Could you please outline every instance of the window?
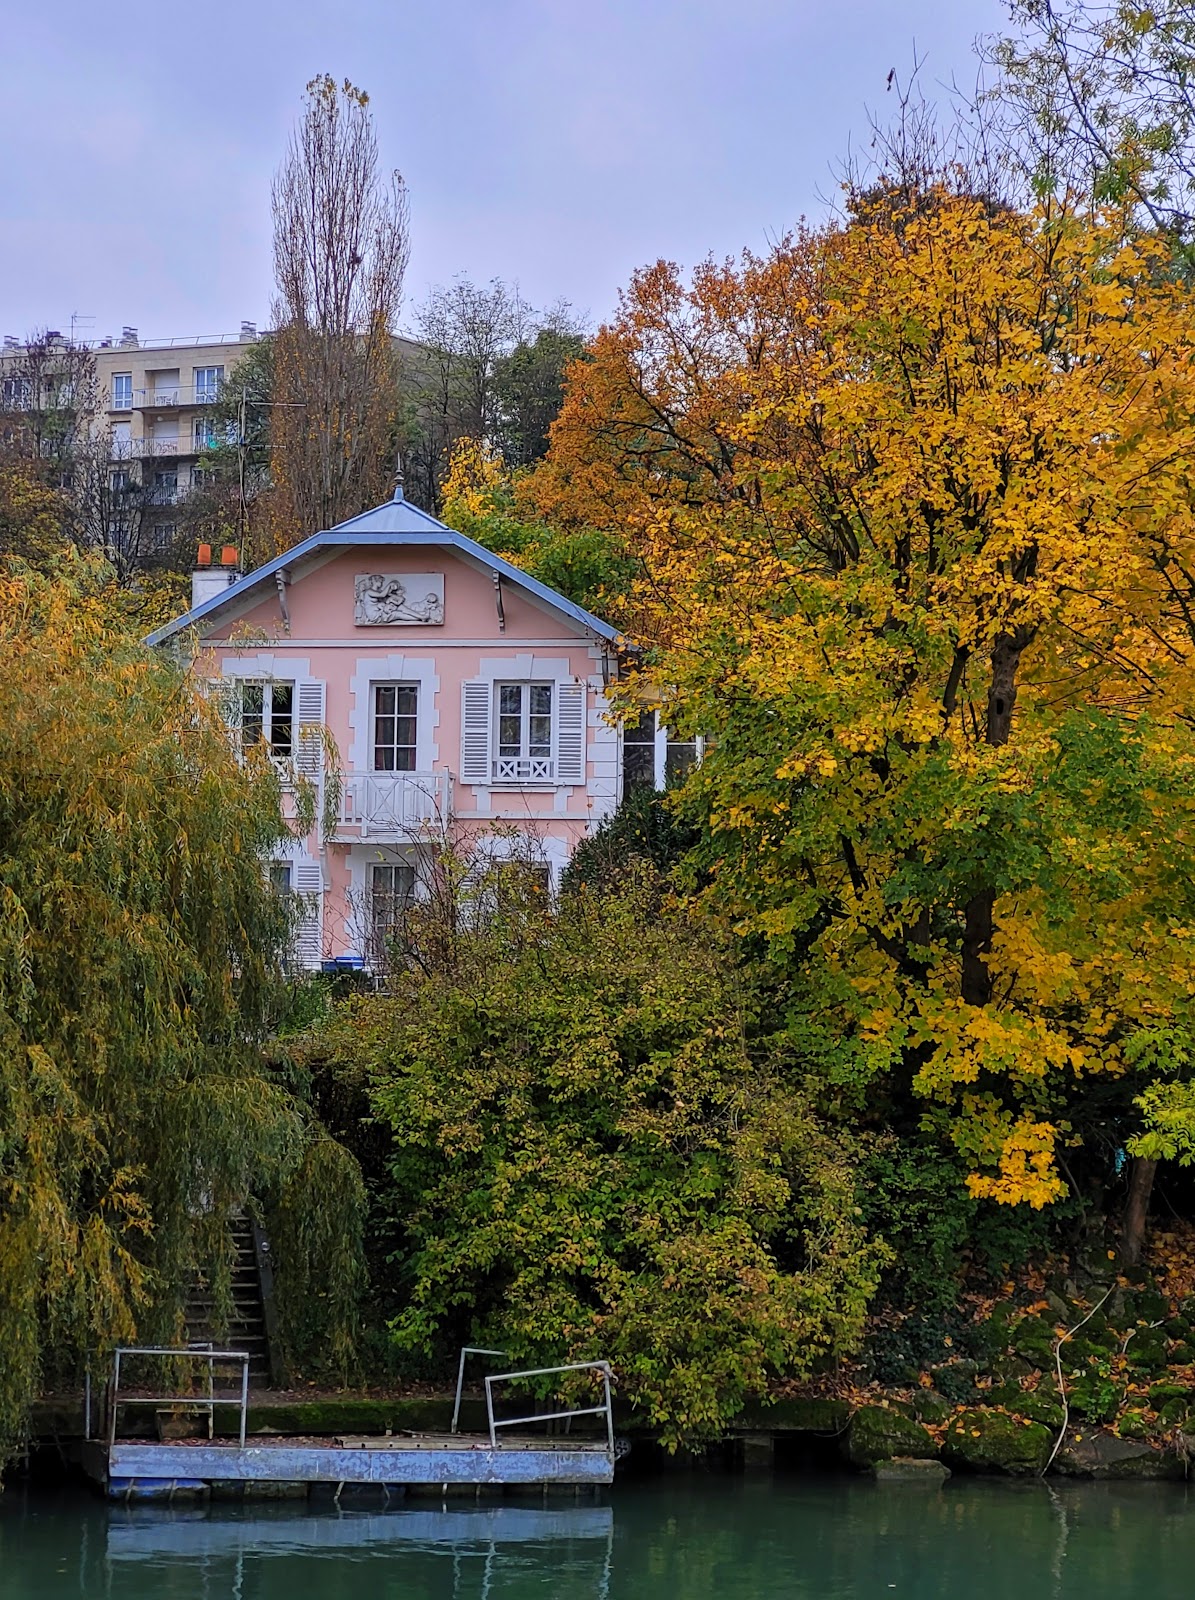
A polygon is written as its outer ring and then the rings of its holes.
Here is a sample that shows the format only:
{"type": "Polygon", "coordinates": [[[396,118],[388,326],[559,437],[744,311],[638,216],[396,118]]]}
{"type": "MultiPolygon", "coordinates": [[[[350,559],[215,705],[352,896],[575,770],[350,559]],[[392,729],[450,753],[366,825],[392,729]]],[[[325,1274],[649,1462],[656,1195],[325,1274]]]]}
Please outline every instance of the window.
{"type": "Polygon", "coordinates": [[[625,727],[623,741],[624,775],[624,788],[640,783],[656,787],[656,762],[657,712],[644,710],[640,715],[637,725],[625,727]]]}
{"type": "Polygon", "coordinates": [[[414,869],[409,861],[376,861],[368,865],[368,901],[370,960],[373,965],[385,965],[391,944],[402,924],[404,914],[412,898],[414,883],[414,869]]]}
{"type": "Polygon", "coordinates": [[[131,423],[126,421],[115,422],[112,428],[111,443],[111,453],[114,459],[127,459],[133,454],[131,436],[131,423]]]}
{"type": "Polygon", "coordinates": [[[156,470],[153,475],[151,502],[156,505],[172,505],[177,501],[178,479],[176,470],[156,470]]]}
{"type": "Polygon", "coordinates": [[[110,478],[110,484],[112,495],[119,497],[126,495],[130,492],[131,484],[130,473],[127,468],[111,469],[110,478]]]}
{"type": "Polygon", "coordinates": [[[682,739],[674,736],[660,721],[659,712],[643,711],[636,727],[625,726],[623,734],[623,777],[624,791],[637,784],[650,784],[658,789],[679,785],[701,758],[703,741],[699,738],[682,739]]]}
{"type": "Polygon", "coordinates": [[[272,891],[282,899],[288,899],[293,890],[292,873],[292,864],[288,861],[275,861],[270,863],[269,870],[269,880],[272,891]]]}
{"type": "Polygon", "coordinates": [[[377,772],[412,772],[416,770],[416,739],[418,691],[416,686],[392,684],[376,684],[373,689],[373,770],[377,772]]]}
{"type": "Polygon", "coordinates": [[[0,385],[0,409],[7,411],[26,411],[32,409],[32,381],[25,377],[5,377],[0,385]]]}
{"type": "Polygon", "coordinates": [[[552,727],[553,693],[551,684],[497,684],[497,760],[495,764],[495,776],[498,781],[552,781],[552,727]]]}
{"type": "Polygon", "coordinates": [[[194,447],[196,451],[204,451],[212,449],[215,445],[216,439],[214,426],[210,418],[201,417],[194,419],[193,430],[194,447]]]}
{"type": "Polygon", "coordinates": [[[269,747],[272,755],[279,758],[290,758],[294,750],[294,683],[242,680],[239,685],[240,740],[243,750],[264,741],[269,747]]]}
{"type": "Polygon", "coordinates": [[[112,408],[116,410],[128,410],[132,408],[132,373],[119,373],[112,376],[112,408]]]}
{"type": "Polygon", "coordinates": [[[176,524],[172,522],[160,522],[153,524],[150,545],[150,553],[162,556],[169,554],[172,549],[176,534],[176,524]]]}
{"type": "Polygon", "coordinates": [[[218,398],[224,371],[223,366],[211,366],[194,369],[195,404],[214,403],[218,398]]]}
{"type": "Polygon", "coordinates": [[[551,901],[552,877],[550,866],[545,863],[522,860],[512,860],[497,863],[495,869],[495,897],[497,910],[509,912],[520,907],[548,907],[551,901]]]}
{"type": "Polygon", "coordinates": [[[696,739],[686,740],[678,740],[668,737],[666,746],[665,767],[665,786],[669,787],[681,783],[698,760],[698,743],[696,739]]]}

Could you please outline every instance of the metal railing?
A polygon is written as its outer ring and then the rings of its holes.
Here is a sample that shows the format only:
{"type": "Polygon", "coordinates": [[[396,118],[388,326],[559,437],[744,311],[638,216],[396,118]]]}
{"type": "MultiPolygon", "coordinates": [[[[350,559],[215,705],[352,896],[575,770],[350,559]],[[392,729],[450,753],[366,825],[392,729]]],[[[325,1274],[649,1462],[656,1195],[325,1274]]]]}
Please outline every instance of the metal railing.
{"type": "Polygon", "coordinates": [[[604,1416],[606,1420],[607,1443],[613,1461],[615,1446],[612,1414],[611,1369],[608,1362],[599,1360],[551,1367],[487,1375],[484,1379],[488,1423],[491,1446],[497,1448],[497,1430],[538,1422],[544,1422],[586,1416],[604,1416]],[[601,1374],[604,1394],[603,1404],[591,1407],[576,1407],[550,1412],[510,1418],[495,1418],[493,1406],[493,1384],[551,1376],[580,1371],[595,1371],[601,1374]]]}
{"type": "Polygon", "coordinates": [[[206,1410],[212,1419],[217,1406],[238,1406],[240,1414],[239,1443],[243,1449],[246,1439],[249,1368],[250,1355],[243,1351],[221,1351],[203,1347],[119,1347],[114,1351],[112,1376],[108,1394],[108,1444],[115,1445],[118,1407],[131,1404],[168,1405],[183,1403],[196,1410],[206,1410]],[[120,1378],[122,1358],[136,1356],[167,1357],[208,1363],[207,1394],[199,1399],[183,1394],[164,1395],[120,1394],[120,1378]],[[235,1396],[218,1396],[214,1390],[214,1366],[216,1362],[241,1364],[240,1394],[235,1396]]]}
{"type": "Polygon", "coordinates": [[[171,384],[156,388],[137,388],[132,391],[132,404],[122,409],[167,409],[179,407],[205,406],[217,403],[221,395],[222,382],[195,385],[171,384]]]}
{"type": "Polygon", "coordinates": [[[459,1422],[467,1358],[471,1355],[488,1356],[505,1359],[508,1355],[507,1351],[489,1349],[482,1347],[462,1347],[459,1361],[453,1413],[450,1431],[455,1435],[459,1430],[459,1422]]]}

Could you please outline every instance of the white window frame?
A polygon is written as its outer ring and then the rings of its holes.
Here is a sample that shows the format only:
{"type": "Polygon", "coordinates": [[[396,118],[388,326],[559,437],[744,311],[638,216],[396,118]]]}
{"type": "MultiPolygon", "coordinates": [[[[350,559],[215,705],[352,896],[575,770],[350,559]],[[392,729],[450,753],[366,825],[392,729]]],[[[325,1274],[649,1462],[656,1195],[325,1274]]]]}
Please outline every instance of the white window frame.
{"type": "Polygon", "coordinates": [[[294,679],[257,677],[246,674],[230,680],[235,686],[237,700],[235,725],[239,747],[243,754],[247,747],[244,736],[245,712],[245,693],[248,688],[260,688],[262,692],[261,735],[270,752],[272,759],[289,763],[294,760],[297,753],[297,712],[298,684],[294,679]],[[274,693],[275,689],[290,689],[291,697],[288,720],[290,725],[289,748],[280,752],[274,748],[274,693]]]}
{"type": "Polygon", "coordinates": [[[196,404],[211,404],[218,400],[224,379],[224,367],[220,365],[193,368],[193,391],[196,404]]]}
{"type": "MultiPolygon", "coordinates": [[[[368,752],[370,774],[376,776],[398,776],[419,772],[420,744],[421,686],[419,681],[373,680],[369,686],[369,705],[368,752]],[[413,737],[409,745],[392,745],[393,750],[410,749],[412,763],[411,767],[383,766],[378,763],[377,723],[380,715],[378,708],[378,692],[384,690],[409,691],[415,695],[415,708],[412,719],[414,724],[413,737]]],[[[400,712],[396,709],[392,714],[396,725],[400,717],[405,718],[413,714],[400,712]]]]}
{"type": "Polygon", "coordinates": [[[111,401],[111,410],[132,410],[133,394],[133,376],[131,372],[112,374],[111,401]]]}
{"type": "MultiPolygon", "coordinates": [[[[643,707],[641,719],[655,717],[655,728],[650,742],[653,748],[653,787],[660,792],[668,787],[668,773],[669,753],[681,747],[693,746],[693,765],[699,765],[704,756],[704,738],[699,735],[691,739],[679,739],[674,737],[663,721],[658,707],[643,707]]],[[[625,768],[626,735],[628,731],[624,727],[622,740],[623,748],[623,790],[625,795],[627,787],[625,768]]],[[[644,749],[650,741],[636,741],[644,749]]]]}
{"type": "Polygon", "coordinates": [[[535,785],[555,783],[558,718],[558,696],[555,682],[542,680],[496,679],[493,684],[491,714],[492,719],[493,779],[495,784],[535,785]],[[519,746],[517,752],[503,752],[501,736],[502,722],[513,714],[502,710],[502,695],[506,690],[518,690],[520,695],[519,722],[519,746]],[[546,752],[542,749],[532,750],[531,727],[533,719],[548,718],[548,735],[546,752]],[[532,711],[533,697],[536,691],[547,691],[548,712],[532,711]]]}
{"type": "Polygon", "coordinates": [[[416,873],[414,863],[409,856],[395,854],[365,862],[366,904],[366,960],[371,969],[387,964],[390,943],[396,930],[401,926],[402,916],[415,898],[416,873]],[[380,895],[376,886],[377,880],[383,873],[389,875],[392,887],[380,895]],[[379,914],[383,901],[387,904],[389,915],[383,922],[379,914]],[[400,889],[396,881],[400,873],[405,881],[400,889]]]}

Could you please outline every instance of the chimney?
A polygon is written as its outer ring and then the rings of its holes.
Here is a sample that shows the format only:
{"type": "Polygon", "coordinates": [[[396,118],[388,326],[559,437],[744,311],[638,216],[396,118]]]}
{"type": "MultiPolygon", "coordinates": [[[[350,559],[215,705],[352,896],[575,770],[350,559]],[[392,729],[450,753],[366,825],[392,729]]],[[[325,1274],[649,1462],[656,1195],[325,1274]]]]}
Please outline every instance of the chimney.
{"type": "Polygon", "coordinates": [[[127,326],[122,326],[122,332],[120,342],[120,347],[124,348],[137,347],[139,342],[138,337],[138,328],[127,326]]]}
{"type": "Polygon", "coordinates": [[[252,342],[256,340],[257,336],[257,324],[253,321],[242,320],[240,331],[240,342],[252,342]]]}
{"type": "Polygon", "coordinates": [[[211,544],[203,543],[198,546],[196,564],[192,576],[191,610],[221,594],[240,577],[235,547],[224,547],[220,553],[220,564],[213,564],[213,552],[211,544]]]}

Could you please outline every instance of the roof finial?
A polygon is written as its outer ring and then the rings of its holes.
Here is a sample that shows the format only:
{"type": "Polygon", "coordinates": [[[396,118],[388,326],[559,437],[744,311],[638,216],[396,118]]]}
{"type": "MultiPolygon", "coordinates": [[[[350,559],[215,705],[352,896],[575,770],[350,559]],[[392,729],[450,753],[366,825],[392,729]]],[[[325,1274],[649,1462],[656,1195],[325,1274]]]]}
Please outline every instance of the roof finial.
{"type": "Polygon", "coordinates": [[[401,446],[397,453],[395,486],[392,499],[396,502],[402,502],[404,498],[404,467],[401,446]]]}

